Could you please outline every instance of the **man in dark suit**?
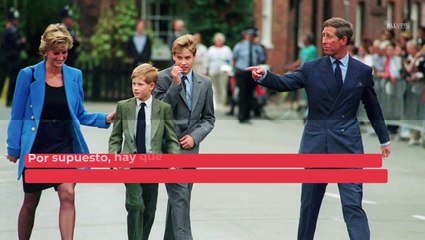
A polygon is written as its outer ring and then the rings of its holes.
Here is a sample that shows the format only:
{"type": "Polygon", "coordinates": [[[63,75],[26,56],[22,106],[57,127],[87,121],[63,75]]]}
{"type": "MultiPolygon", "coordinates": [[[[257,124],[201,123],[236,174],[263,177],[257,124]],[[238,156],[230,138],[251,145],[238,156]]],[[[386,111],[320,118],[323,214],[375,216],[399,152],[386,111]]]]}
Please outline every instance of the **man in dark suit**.
{"type": "MultiPolygon", "coordinates": [[[[280,76],[267,71],[259,66],[250,67],[245,70],[252,71],[252,77],[261,85],[280,91],[291,91],[305,87],[307,93],[309,110],[299,150],[300,153],[363,153],[363,148],[359,124],[357,118],[357,112],[361,100],[364,104],[368,117],[378,137],[381,145],[382,157],[387,158],[390,153],[390,141],[383,116],[373,86],[372,69],[366,65],[348,56],[347,48],[353,33],[352,24],[341,18],[332,18],[324,22],[322,34],[322,44],[324,52],[327,56],[305,63],[292,73],[280,76]]],[[[370,234],[367,217],[362,207],[362,183],[351,183],[349,184],[338,184],[341,198],[343,213],[350,239],[366,240],[370,239],[370,234]]],[[[298,237],[299,240],[313,239],[320,208],[327,184],[323,183],[302,184],[301,203],[298,237]]]]}
{"type": "Polygon", "coordinates": [[[132,66],[134,68],[144,63],[149,63],[151,59],[152,51],[152,45],[151,40],[145,32],[145,24],[143,20],[138,20],[135,26],[135,34],[129,37],[126,46],[126,50],[125,50],[128,61],[132,66]]]}
{"type": "MultiPolygon", "coordinates": [[[[210,79],[193,71],[192,68],[197,48],[197,43],[192,35],[187,34],[176,39],[173,44],[172,50],[174,65],[160,72],[157,86],[154,90],[155,97],[170,104],[173,112],[173,119],[180,145],[180,153],[185,154],[195,154],[199,153],[200,143],[213,129],[215,120],[214,111],[212,83],[210,79]]],[[[170,183],[166,184],[167,192],[169,197],[167,210],[166,225],[164,240],[193,240],[190,221],[190,202],[193,183],[170,183]]]]}

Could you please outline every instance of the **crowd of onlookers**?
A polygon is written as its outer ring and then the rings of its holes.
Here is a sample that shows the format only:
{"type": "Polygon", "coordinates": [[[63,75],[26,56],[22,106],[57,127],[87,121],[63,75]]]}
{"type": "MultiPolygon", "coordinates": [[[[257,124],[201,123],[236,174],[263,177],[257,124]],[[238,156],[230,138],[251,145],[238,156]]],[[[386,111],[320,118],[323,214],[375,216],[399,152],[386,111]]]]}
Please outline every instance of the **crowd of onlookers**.
{"type": "MultiPolygon", "coordinates": [[[[349,45],[350,55],[370,66],[374,69],[375,88],[391,133],[398,138],[408,140],[410,144],[418,144],[421,140],[421,120],[425,119],[425,91],[423,87],[425,70],[425,27],[420,27],[417,31],[417,37],[413,38],[411,32],[398,29],[385,29],[379,39],[363,38],[360,45],[349,45]],[[400,31],[397,39],[395,32],[400,31]]],[[[208,47],[202,43],[202,36],[198,33],[194,34],[199,43],[194,64],[194,71],[207,76],[212,80],[214,91],[214,97],[216,108],[226,110],[229,116],[236,113],[238,120],[242,123],[250,123],[251,116],[261,116],[261,106],[256,103],[255,93],[257,87],[252,80],[250,74],[243,70],[249,66],[267,63],[266,49],[259,42],[257,29],[252,27],[245,30],[242,34],[242,39],[233,48],[227,45],[225,33],[216,32],[212,38],[214,44],[208,47]],[[234,112],[237,105],[238,111],[234,112]]],[[[10,105],[12,100],[14,83],[21,64],[19,60],[21,53],[25,47],[25,39],[21,35],[18,28],[19,20],[19,13],[15,10],[10,10],[2,39],[2,54],[0,60],[8,63],[6,68],[2,68],[0,72],[0,91],[2,90],[7,75],[10,78],[6,104],[10,105]]],[[[135,26],[135,34],[129,37],[126,46],[126,61],[134,66],[151,61],[152,49],[151,39],[145,32],[145,21],[138,21],[135,26]]],[[[318,57],[316,46],[320,45],[313,42],[314,37],[310,34],[305,34],[302,39],[302,45],[297,61],[283,66],[286,70],[290,71],[300,66],[303,62],[312,60],[318,57]]],[[[173,33],[169,38],[169,42],[186,33],[184,20],[178,19],[173,22],[173,33]]],[[[72,25],[72,12],[64,10],[62,16],[70,32],[73,32],[72,25]]],[[[305,102],[305,95],[298,93],[292,100],[305,102]]],[[[73,65],[75,58],[71,58],[72,62],[67,64],[73,65]]],[[[360,119],[365,111],[360,110],[360,119]]],[[[76,36],[74,41],[78,43],[76,36]]]]}
{"type": "Polygon", "coordinates": [[[380,39],[371,40],[369,39],[363,39],[361,46],[350,46],[350,55],[370,66],[374,69],[375,88],[385,116],[389,130],[394,138],[407,141],[412,145],[417,145],[421,143],[421,130],[423,133],[423,121],[425,118],[425,89],[423,88],[425,72],[425,27],[418,28],[417,39],[414,39],[409,31],[400,31],[398,40],[395,37],[395,33],[394,29],[385,29],[380,39]]]}
{"type": "MultiPolygon", "coordinates": [[[[420,27],[417,32],[417,37],[413,38],[412,34],[408,31],[402,31],[398,29],[385,29],[379,39],[363,38],[361,44],[357,46],[352,43],[349,47],[349,54],[353,57],[372,67],[375,83],[375,88],[385,116],[389,130],[393,138],[407,141],[412,145],[418,145],[422,142],[421,135],[423,131],[423,121],[425,117],[425,90],[423,86],[425,81],[425,27],[420,27]],[[400,31],[396,39],[396,31],[400,31]]],[[[231,102],[232,96],[228,94],[229,74],[235,74],[238,96],[233,96],[241,103],[253,102],[248,106],[240,106],[238,118],[243,124],[252,115],[261,116],[260,110],[254,108],[256,99],[250,100],[241,100],[241,90],[249,93],[248,99],[252,99],[255,92],[255,86],[248,87],[240,85],[250,81],[238,80],[238,75],[245,66],[266,63],[266,51],[262,48],[258,48],[257,54],[263,51],[262,56],[258,55],[254,57],[255,64],[250,64],[249,57],[245,55],[249,52],[249,44],[244,48],[245,56],[240,56],[238,47],[246,41],[261,46],[256,39],[257,32],[251,28],[243,33],[251,36],[247,36],[232,49],[225,45],[225,35],[221,33],[214,34],[214,45],[208,48],[200,43],[194,70],[207,75],[213,80],[216,102],[219,107],[231,102]]],[[[302,39],[302,46],[297,60],[284,66],[287,71],[293,70],[305,62],[319,57],[311,34],[305,34],[302,39]]],[[[301,103],[294,106],[300,106],[305,100],[305,96],[299,92],[294,98],[301,103]]],[[[365,112],[362,105],[358,115],[361,120],[365,119],[365,112]]],[[[250,79],[248,75],[239,78],[250,79]]]]}

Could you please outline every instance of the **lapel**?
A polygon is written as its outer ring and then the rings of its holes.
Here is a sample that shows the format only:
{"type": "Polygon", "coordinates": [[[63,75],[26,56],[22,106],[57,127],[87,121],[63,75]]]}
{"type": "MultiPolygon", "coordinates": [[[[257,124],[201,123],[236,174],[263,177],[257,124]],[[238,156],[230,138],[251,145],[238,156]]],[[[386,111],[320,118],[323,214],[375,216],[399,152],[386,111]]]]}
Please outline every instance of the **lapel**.
{"type": "Polygon", "coordinates": [[[132,139],[135,140],[135,131],[134,127],[136,118],[136,99],[134,98],[133,97],[129,103],[124,106],[123,112],[124,114],[123,116],[125,120],[127,123],[128,128],[126,129],[124,129],[124,131],[127,130],[132,139]]]}
{"type": "Polygon", "coordinates": [[[76,77],[74,72],[70,70],[72,69],[66,65],[63,65],[62,69],[62,73],[64,84],[68,107],[72,117],[77,115],[74,113],[74,109],[77,109],[75,105],[78,102],[77,99],[79,96],[79,88],[78,83],[73,79],[76,77]]]}
{"type": "Polygon", "coordinates": [[[200,76],[199,76],[194,72],[193,71],[192,78],[193,85],[192,100],[192,107],[191,112],[193,112],[200,95],[201,89],[201,84],[202,84],[200,76]]]}
{"type": "Polygon", "coordinates": [[[349,57],[348,66],[346,76],[341,92],[340,96],[343,95],[348,91],[353,88],[353,86],[356,82],[355,80],[357,79],[358,71],[355,70],[355,59],[354,59],[351,57],[349,57]]]}
{"type": "MultiPolygon", "coordinates": [[[[180,91],[180,96],[183,101],[184,101],[185,105],[189,108],[189,105],[186,99],[185,92],[186,91],[183,87],[183,91],[180,91]]],[[[173,65],[173,66],[169,68],[169,75],[170,81],[172,84],[173,80],[172,76],[171,73],[172,68],[176,65],[173,65]]]]}
{"type": "MultiPolygon", "coordinates": [[[[41,117],[42,110],[44,102],[45,90],[45,61],[42,61],[42,62],[34,66],[34,77],[35,81],[31,83],[30,88],[31,103],[34,116],[38,125],[39,120],[41,117]]],[[[31,73],[32,75],[32,71],[30,69],[31,73]]]]}
{"type": "Polygon", "coordinates": [[[353,86],[355,83],[355,79],[357,79],[357,75],[358,73],[355,68],[355,60],[351,57],[349,57],[347,71],[345,78],[344,83],[341,90],[337,96],[331,108],[331,110],[337,107],[339,103],[341,103],[344,98],[348,96],[350,92],[349,91],[353,90],[353,86]]]}
{"type": "Polygon", "coordinates": [[[331,61],[328,55],[327,57],[323,58],[321,64],[320,70],[321,74],[320,73],[321,79],[322,81],[330,95],[335,99],[338,95],[335,77],[334,74],[331,61]]]}
{"type": "MultiPolygon", "coordinates": [[[[132,98],[130,102],[129,102],[124,106],[123,111],[125,117],[125,121],[127,121],[127,127],[128,128],[123,131],[128,131],[129,134],[134,141],[135,139],[135,132],[136,110],[136,99],[132,98]]],[[[151,122],[151,141],[159,127],[160,121],[160,113],[161,109],[157,99],[153,99],[152,103],[151,122]]]]}
{"type": "MultiPolygon", "coordinates": [[[[41,117],[41,115],[44,103],[45,93],[45,88],[46,80],[45,82],[46,75],[45,64],[45,60],[34,66],[34,76],[35,82],[31,83],[30,88],[31,102],[33,110],[34,115],[38,122],[41,117]]],[[[72,107],[77,103],[76,99],[79,97],[78,92],[78,85],[73,79],[75,75],[67,65],[63,65],[62,72],[68,107],[72,118],[76,115],[74,112],[75,107],[72,107]]]]}
{"type": "Polygon", "coordinates": [[[161,109],[159,104],[159,100],[155,99],[153,99],[152,103],[151,122],[151,143],[159,126],[161,120],[160,115],[160,111],[161,109]]]}
{"type": "Polygon", "coordinates": [[[184,102],[187,107],[189,108],[189,105],[186,98],[185,93],[186,90],[184,88],[183,91],[180,91],[180,96],[184,102]]]}

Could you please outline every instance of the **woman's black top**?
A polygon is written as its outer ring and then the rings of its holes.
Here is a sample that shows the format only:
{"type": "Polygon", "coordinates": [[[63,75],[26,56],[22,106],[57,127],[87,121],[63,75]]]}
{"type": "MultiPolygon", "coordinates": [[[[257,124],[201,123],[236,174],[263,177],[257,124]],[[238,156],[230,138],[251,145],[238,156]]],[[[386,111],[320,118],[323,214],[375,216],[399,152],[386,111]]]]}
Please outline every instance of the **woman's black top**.
{"type": "Polygon", "coordinates": [[[43,109],[41,117],[42,120],[70,120],[70,116],[69,109],[67,102],[65,90],[64,86],[60,87],[52,87],[46,83],[45,94],[43,109]]]}

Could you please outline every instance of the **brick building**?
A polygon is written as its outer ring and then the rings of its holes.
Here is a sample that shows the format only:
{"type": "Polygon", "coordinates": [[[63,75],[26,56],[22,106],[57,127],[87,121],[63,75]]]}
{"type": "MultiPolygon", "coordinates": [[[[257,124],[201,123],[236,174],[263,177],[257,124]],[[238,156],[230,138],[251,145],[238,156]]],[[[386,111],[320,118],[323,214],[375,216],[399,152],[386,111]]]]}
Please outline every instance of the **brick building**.
{"type": "Polygon", "coordinates": [[[276,72],[282,72],[284,65],[298,58],[299,44],[302,34],[307,33],[313,33],[319,51],[321,54],[321,39],[322,23],[327,19],[333,17],[342,17],[348,20],[353,24],[354,30],[353,39],[358,46],[364,36],[371,39],[377,39],[386,28],[393,28],[398,36],[402,30],[401,27],[405,26],[407,31],[410,31],[415,38],[418,26],[425,25],[425,0],[308,0],[254,0],[254,14],[256,21],[256,26],[260,30],[261,40],[268,50],[268,62],[276,72]]]}

